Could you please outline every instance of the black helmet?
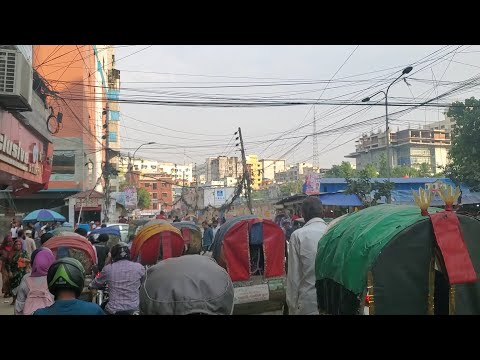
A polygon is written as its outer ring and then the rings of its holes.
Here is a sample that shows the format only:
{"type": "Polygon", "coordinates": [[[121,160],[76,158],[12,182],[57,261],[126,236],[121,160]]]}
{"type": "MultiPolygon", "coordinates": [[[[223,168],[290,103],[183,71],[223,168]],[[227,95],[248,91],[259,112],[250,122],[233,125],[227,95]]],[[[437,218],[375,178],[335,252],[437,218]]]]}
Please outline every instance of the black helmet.
{"type": "Polygon", "coordinates": [[[125,259],[130,260],[130,250],[127,244],[123,242],[118,243],[112,247],[111,252],[112,261],[114,262],[125,259]]]}
{"type": "Polygon", "coordinates": [[[84,287],[85,277],[85,270],[81,263],[76,259],[68,257],[64,257],[54,262],[48,270],[47,277],[48,288],[51,293],[56,296],[58,291],[64,289],[74,290],[77,298],[81,295],[84,287]]]}

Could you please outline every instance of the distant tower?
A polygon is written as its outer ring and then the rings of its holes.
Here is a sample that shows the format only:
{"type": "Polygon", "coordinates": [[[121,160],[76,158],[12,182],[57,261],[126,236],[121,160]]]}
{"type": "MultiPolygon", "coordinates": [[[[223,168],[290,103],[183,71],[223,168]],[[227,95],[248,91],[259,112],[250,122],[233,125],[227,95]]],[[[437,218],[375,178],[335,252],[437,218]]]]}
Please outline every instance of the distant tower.
{"type": "Polygon", "coordinates": [[[314,112],[313,131],[313,167],[317,169],[320,169],[319,162],[318,144],[317,133],[316,135],[317,130],[316,126],[316,122],[315,105],[314,108],[314,112]]]}

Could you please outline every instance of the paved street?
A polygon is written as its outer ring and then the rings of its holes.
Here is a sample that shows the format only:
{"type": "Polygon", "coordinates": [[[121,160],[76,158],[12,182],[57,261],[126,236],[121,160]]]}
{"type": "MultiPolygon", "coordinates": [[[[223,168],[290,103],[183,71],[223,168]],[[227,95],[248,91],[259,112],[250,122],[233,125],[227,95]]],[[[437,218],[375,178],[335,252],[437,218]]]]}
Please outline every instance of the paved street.
{"type": "Polygon", "coordinates": [[[4,299],[3,296],[0,299],[0,315],[13,315],[14,313],[14,306],[10,305],[12,298],[4,299]]]}

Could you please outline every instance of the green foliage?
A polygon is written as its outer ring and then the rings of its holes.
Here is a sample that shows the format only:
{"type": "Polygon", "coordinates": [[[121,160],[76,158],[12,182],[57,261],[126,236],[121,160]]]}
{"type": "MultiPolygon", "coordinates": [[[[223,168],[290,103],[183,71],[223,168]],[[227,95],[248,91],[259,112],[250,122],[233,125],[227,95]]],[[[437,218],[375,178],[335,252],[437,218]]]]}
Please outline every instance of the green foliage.
{"type": "Polygon", "coordinates": [[[140,209],[146,209],[150,208],[151,202],[150,195],[148,191],[146,189],[142,188],[137,188],[137,192],[138,206],[140,209]]]}
{"type": "Polygon", "coordinates": [[[378,176],[378,172],[377,168],[372,164],[370,163],[365,166],[364,170],[369,177],[371,178],[375,178],[378,176]]]}
{"type": "Polygon", "coordinates": [[[298,180],[296,181],[288,182],[281,185],[280,186],[280,192],[282,196],[290,196],[293,194],[297,194],[302,193],[303,182],[302,180],[298,180]]]}
{"type": "Polygon", "coordinates": [[[455,125],[452,136],[452,145],[448,155],[452,163],[445,168],[445,174],[451,178],[453,182],[463,182],[473,190],[480,191],[480,158],[478,152],[480,148],[480,101],[473,97],[462,102],[454,102],[446,114],[455,121],[455,125]]]}
{"type": "Polygon", "coordinates": [[[419,168],[417,172],[418,176],[421,177],[428,177],[432,176],[432,172],[431,167],[430,165],[426,163],[422,163],[419,168]]]}
{"type": "Polygon", "coordinates": [[[351,178],[355,176],[356,172],[353,168],[351,163],[346,161],[342,161],[341,165],[333,165],[331,169],[328,170],[324,176],[324,177],[331,178],[351,178]]]}
{"type": "Polygon", "coordinates": [[[403,166],[398,166],[393,168],[391,172],[391,177],[397,178],[406,177],[404,176],[413,177],[417,177],[418,175],[418,171],[414,168],[412,168],[408,166],[402,165],[403,166]]]}
{"type": "Polygon", "coordinates": [[[369,175],[369,171],[365,168],[359,172],[359,175],[357,179],[346,178],[347,186],[346,194],[354,194],[358,196],[362,202],[365,207],[372,206],[376,205],[378,201],[384,195],[387,199],[391,197],[391,192],[394,188],[394,183],[386,181],[382,182],[374,181],[373,183],[369,175]],[[373,198],[370,197],[373,191],[373,198]]]}
{"type": "Polygon", "coordinates": [[[380,155],[380,159],[379,172],[378,177],[383,178],[384,178],[388,177],[387,168],[387,164],[386,155],[387,154],[383,153],[380,155]]]}

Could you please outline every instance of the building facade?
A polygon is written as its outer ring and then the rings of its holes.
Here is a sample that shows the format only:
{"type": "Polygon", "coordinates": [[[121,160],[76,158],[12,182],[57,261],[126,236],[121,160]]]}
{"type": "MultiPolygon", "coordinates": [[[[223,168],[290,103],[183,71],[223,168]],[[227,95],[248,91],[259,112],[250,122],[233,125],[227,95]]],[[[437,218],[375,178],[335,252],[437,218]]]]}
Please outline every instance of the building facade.
{"type": "Polygon", "coordinates": [[[286,167],[286,160],[282,159],[281,160],[267,159],[261,159],[260,162],[262,170],[263,176],[263,180],[272,180],[272,182],[275,178],[276,173],[285,171],[286,167]]]}
{"type": "MultiPolygon", "coordinates": [[[[451,145],[451,125],[449,119],[444,122],[436,123],[428,125],[421,129],[407,129],[390,133],[390,163],[392,167],[401,166],[408,166],[418,169],[423,163],[427,164],[430,168],[431,173],[436,173],[447,164],[447,159],[448,151],[451,145]]],[[[381,163],[381,159],[386,155],[386,136],[385,132],[377,132],[369,135],[365,134],[357,141],[356,151],[346,156],[348,158],[355,158],[357,169],[362,170],[368,164],[372,164],[379,168],[381,163]]]]}
{"type": "Polygon", "coordinates": [[[256,155],[247,155],[246,158],[246,163],[248,167],[248,172],[250,176],[252,188],[254,190],[258,190],[260,187],[262,183],[263,178],[263,174],[262,165],[260,161],[258,161],[258,156],[256,155]]]}
{"type": "Polygon", "coordinates": [[[48,183],[52,169],[53,148],[52,137],[47,128],[50,113],[44,93],[49,91],[47,85],[32,68],[32,45],[1,45],[0,50],[0,214],[11,216],[20,213],[29,212],[35,206],[41,204],[41,200],[36,201],[32,199],[38,191],[48,189],[48,183]]]}
{"type": "Polygon", "coordinates": [[[168,176],[159,177],[157,174],[151,174],[151,176],[140,176],[138,183],[138,188],[143,188],[149,193],[151,201],[150,209],[153,210],[166,211],[170,211],[172,208],[173,202],[172,177],[168,176]]]}

